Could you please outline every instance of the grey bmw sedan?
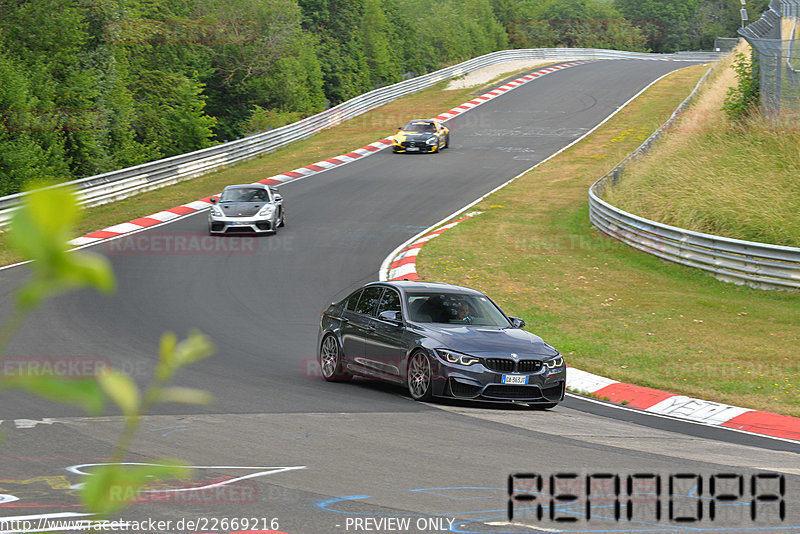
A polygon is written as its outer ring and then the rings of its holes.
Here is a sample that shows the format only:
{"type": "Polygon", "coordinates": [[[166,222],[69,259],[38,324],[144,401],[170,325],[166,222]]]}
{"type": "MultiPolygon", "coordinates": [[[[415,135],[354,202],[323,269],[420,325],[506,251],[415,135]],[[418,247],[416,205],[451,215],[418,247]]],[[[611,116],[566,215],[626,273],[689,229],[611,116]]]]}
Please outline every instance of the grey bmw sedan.
{"type": "Polygon", "coordinates": [[[338,302],[331,304],[322,314],[318,339],[319,361],[323,378],[329,381],[344,381],[360,376],[403,384],[415,400],[425,401],[435,396],[498,402],[519,402],[538,408],[553,408],[565,397],[566,365],[559,352],[539,337],[522,329],[526,325],[521,319],[507,316],[487,295],[473,289],[442,283],[395,281],[369,283],[338,302]]]}

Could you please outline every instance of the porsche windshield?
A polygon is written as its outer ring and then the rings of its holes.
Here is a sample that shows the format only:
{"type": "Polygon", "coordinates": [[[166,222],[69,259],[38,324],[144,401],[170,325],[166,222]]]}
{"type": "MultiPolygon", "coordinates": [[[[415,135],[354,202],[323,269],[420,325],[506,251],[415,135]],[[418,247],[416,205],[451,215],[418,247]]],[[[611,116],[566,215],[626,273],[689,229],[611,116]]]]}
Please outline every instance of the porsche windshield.
{"type": "Polygon", "coordinates": [[[229,189],[225,189],[221,195],[220,202],[265,202],[269,201],[268,193],[264,188],[231,188],[229,189]]]}
{"type": "Polygon", "coordinates": [[[426,122],[418,122],[412,121],[403,126],[403,131],[420,132],[431,133],[435,132],[435,128],[433,124],[426,122]]]}
{"type": "Polygon", "coordinates": [[[509,322],[504,315],[490,299],[482,295],[434,292],[409,292],[407,296],[408,313],[410,320],[422,323],[434,323],[460,325],[470,325],[487,327],[506,328],[511,326],[509,322]]]}

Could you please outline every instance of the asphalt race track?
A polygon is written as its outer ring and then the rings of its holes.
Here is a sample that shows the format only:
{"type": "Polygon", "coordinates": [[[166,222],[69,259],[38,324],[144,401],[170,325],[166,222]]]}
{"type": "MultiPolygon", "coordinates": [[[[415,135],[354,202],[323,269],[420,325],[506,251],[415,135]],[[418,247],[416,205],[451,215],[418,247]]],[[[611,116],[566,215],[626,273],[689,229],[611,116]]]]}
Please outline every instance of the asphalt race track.
{"type": "MultiPolygon", "coordinates": [[[[393,155],[390,150],[281,187],[287,208],[287,225],[276,236],[215,238],[200,252],[175,248],[178,240],[206,236],[205,213],[91,248],[110,258],[120,287],[112,298],[85,291],[58,297],[33,316],[6,351],[9,357],[100,359],[125,369],[143,385],[150,377],[161,332],[172,330],[182,337],[194,327],[210,336],[218,348],[214,357],[181,372],[176,384],[209,390],[217,399],[212,407],[160,406],[145,421],[129,456],[130,463],[176,456],[198,467],[192,486],[165,487],[121,514],[136,532],[219,532],[276,530],[293,534],[360,532],[800,532],[800,445],[621,410],[572,396],[551,412],[450,402],[415,403],[399,388],[367,382],[331,384],[319,379],[314,361],[319,317],[325,306],[364,282],[375,280],[381,262],[397,245],[583,135],[655,79],[686,64],[660,61],[596,61],[549,74],[451,120],[452,147],[436,155],[393,155]],[[586,508],[585,476],[597,484],[620,479],[619,499],[595,489],[586,508]],[[509,475],[542,475],[511,478],[513,520],[509,517],[509,475]],[[551,500],[551,494],[581,493],[577,499],[551,500]],[[629,474],[634,498],[624,496],[629,474]],[[537,502],[518,499],[536,490],[537,502]]],[[[109,455],[122,423],[117,416],[89,419],[73,408],[4,392],[0,396],[0,533],[22,531],[13,518],[79,514],[76,484],[109,455]]],[[[8,317],[13,291],[27,277],[24,266],[0,271],[0,322],[8,317]]]]}

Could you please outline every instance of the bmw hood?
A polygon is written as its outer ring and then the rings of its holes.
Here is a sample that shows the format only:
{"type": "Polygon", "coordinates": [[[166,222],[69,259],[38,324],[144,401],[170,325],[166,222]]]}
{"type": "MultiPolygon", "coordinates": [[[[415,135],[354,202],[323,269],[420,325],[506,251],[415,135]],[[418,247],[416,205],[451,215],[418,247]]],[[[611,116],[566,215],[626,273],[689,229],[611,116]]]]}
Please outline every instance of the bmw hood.
{"type": "Polygon", "coordinates": [[[503,329],[494,329],[470,326],[440,327],[429,325],[424,325],[429,338],[436,342],[438,348],[444,348],[468,354],[479,356],[503,356],[508,357],[512,352],[522,356],[536,356],[549,357],[558,355],[557,350],[542,340],[539,336],[520,329],[509,328],[503,329]]]}
{"type": "Polygon", "coordinates": [[[248,217],[255,216],[267,203],[243,202],[221,202],[219,205],[224,215],[230,217],[248,217]]]}

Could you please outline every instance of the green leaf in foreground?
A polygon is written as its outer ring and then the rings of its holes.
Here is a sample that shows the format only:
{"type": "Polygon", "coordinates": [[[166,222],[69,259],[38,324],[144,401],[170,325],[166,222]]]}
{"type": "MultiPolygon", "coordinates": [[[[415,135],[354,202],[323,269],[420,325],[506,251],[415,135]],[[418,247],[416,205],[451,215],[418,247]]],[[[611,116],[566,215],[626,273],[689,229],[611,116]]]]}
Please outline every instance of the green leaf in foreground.
{"type": "Polygon", "coordinates": [[[185,465],[173,460],[159,460],[158,463],[130,465],[120,464],[111,464],[98,467],[87,480],[82,490],[82,499],[87,509],[91,512],[106,515],[121,509],[138,500],[146,498],[146,491],[149,486],[167,480],[184,480],[189,478],[191,470],[185,465]]]}
{"type": "Polygon", "coordinates": [[[195,363],[212,355],[214,351],[214,346],[206,336],[197,331],[192,331],[185,340],[178,343],[174,333],[166,333],[162,336],[160,346],[160,358],[155,373],[157,378],[161,381],[165,381],[171,378],[175,371],[184,366],[195,363]]]}
{"type": "Polygon", "coordinates": [[[5,378],[0,383],[0,389],[21,389],[42,398],[66,404],[70,404],[80,407],[90,415],[99,415],[103,412],[105,405],[105,396],[96,381],[92,379],[64,380],[52,378],[27,378],[11,379],[5,378]]]}
{"type": "Polygon", "coordinates": [[[189,404],[207,405],[213,402],[213,396],[209,393],[199,389],[179,387],[170,387],[160,391],[158,402],[169,402],[189,404]]]}
{"type": "Polygon", "coordinates": [[[73,226],[79,218],[80,210],[73,192],[69,189],[52,187],[32,190],[24,198],[23,204],[14,212],[9,233],[9,244],[27,259],[34,260],[30,265],[34,277],[18,291],[17,297],[19,305],[27,309],[34,307],[51,295],[73,288],[90,287],[110,294],[115,288],[115,280],[108,262],[100,256],[85,252],[68,252],[71,247],[68,243],[73,226]]]}
{"type": "Polygon", "coordinates": [[[126,417],[134,417],[139,414],[140,404],[140,396],[138,388],[132,379],[126,373],[116,370],[109,370],[98,375],[97,380],[103,390],[115,403],[126,417]]]}

